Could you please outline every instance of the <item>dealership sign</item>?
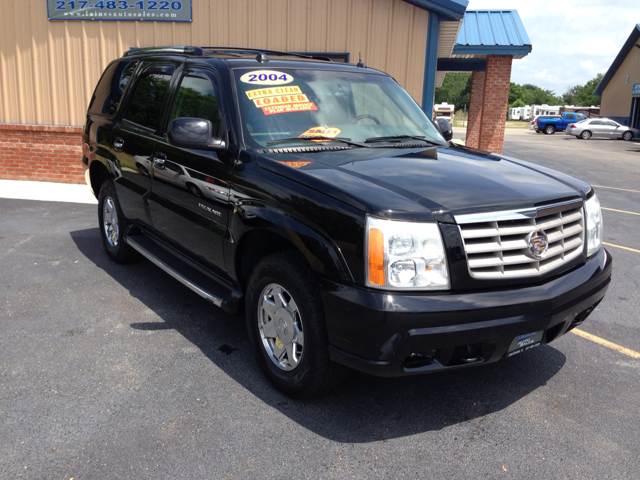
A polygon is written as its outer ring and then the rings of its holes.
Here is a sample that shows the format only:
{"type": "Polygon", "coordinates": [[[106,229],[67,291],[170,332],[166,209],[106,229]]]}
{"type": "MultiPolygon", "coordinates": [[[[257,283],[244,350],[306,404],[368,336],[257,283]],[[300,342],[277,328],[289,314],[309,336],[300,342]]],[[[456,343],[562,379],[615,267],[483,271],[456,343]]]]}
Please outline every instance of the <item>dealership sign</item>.
{"type": "Polygon", "coordinates": [[[158,1],[154,0],[88,0],[73,0],[69,1],[57,0],[47,0],[48,14],[48,20],[92,20],[115,21],[153,21],[192,22],[192,9],[191,0],[158,1]]]}
{"type": "Polygon", "coordinates": [[[635,83],[637,84],[633,84],[632,95],[640,95],[640,83],[635,83]]]}

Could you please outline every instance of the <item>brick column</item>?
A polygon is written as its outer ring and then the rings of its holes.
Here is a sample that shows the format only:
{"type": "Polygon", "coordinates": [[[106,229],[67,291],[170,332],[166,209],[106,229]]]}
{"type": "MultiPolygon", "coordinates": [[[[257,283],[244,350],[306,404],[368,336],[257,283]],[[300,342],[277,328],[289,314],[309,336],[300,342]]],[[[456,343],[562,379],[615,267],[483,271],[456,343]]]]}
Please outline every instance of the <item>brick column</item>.
{"type": "Polygon", "coordinates": [[[482,120],[480,128],[479,149],[502,154],[504,138],[504,133],[509,91],[512,60],[513,56],[500,56],[488,55],[485,76],[484,102],[482,114],[482,120]]]}
{"type": "Polygon", "coordinates": [[[480,129],[482,122],[484,93],[485,87],[485,72],[477,71],[472,72],[472,82],[470,95],[466,139],[466,146],[473,148],[479,148],[480,129]]]}

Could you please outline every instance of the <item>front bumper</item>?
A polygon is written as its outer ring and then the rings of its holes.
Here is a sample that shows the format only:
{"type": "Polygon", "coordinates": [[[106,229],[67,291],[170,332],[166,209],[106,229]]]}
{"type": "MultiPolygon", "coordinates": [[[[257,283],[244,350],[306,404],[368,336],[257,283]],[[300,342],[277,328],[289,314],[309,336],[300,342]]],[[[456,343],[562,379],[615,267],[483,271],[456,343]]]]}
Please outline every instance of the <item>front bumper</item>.
{"type": "Polygon", "coordinates": [[[521,288],[465,293],[423,294],[374,291],[340,284],[326,280],[321,281],[321,291],[330,343],[332,360],[358,370],[381,376],[399,376],[437,371],[493,362],[503,358],[516,337],[533,332],[543,332],[541,343],[549,343],[584,321],[605,295],[611,279],[612,258],[602,247],[600,252],[581,266],[547,283],[521,288]]]}

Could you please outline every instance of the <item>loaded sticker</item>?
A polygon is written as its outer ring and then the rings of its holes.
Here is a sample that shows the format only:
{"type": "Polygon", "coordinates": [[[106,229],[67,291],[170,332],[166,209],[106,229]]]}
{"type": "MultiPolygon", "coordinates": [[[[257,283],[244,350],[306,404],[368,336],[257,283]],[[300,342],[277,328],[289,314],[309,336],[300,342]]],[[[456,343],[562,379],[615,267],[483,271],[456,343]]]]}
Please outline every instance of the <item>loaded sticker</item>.
{"type": "Polygon", "coordinates": [[[257,85],[281,85],[291,83],[294,79],[290,74],[272,70],[258,70],[256,71],[252,71],[245,74],[240,77],[240,82],[257,85]]]}
{"type": "Polygon", "coordinates": [[[323,126],[313,127],[305,132],[298,136],[298,138],[305,138],[317,136],[321,136],[325,137],[332,138],[336,137],[341,131],[341,130],[337,128],[327,127],[326,124],[323,128],[323,126]]]}
{"type": "Polygon", "coordinates": [[[300,168],[313,163],[312,161],[278,161],[278,162],[293,168],[300,168]]]}
{"type": "Polygon", "coordinates": [[[299,111],[304,111],[317,110],[315,103],[310,101],[306,95],[302,93],[300,87],[296,86],[281,87],[265,88],[247,91],[246,94],[249,99],[253,101],[255,106],[262,109],[263,113],[266,115],[299,111]]]}

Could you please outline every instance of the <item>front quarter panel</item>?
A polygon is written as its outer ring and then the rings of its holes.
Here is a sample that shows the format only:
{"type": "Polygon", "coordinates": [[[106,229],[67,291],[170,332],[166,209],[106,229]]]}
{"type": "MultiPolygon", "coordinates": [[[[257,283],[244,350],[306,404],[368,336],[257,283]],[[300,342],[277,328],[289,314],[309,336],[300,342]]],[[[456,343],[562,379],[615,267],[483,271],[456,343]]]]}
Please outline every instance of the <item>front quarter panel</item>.
{"type": "Polygon", "coordinates": [[[300,251],[317,274],[349,283],[362,282],[364,277],[364,267],[362,260],[364,221],[364,213],[303,185],[261,168],[251,159],[247,158],[236,167],[230,193],[230,201],[234,210],[230,221],[230,239],[225,248],[226,265],[232,277],[239,279],[241,275],[237,254],[242,251],[243,238],[249,233],[256,230],[275,234],[300,251]]]}

